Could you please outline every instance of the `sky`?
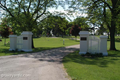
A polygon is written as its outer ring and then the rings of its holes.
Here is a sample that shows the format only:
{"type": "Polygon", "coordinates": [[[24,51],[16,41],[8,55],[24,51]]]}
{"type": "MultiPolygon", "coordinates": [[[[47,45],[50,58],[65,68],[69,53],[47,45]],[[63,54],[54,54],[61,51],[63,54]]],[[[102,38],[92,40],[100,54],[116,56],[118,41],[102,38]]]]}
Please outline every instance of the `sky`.
{"type": "Polygon", "coordinates": [[[2,16],[3,18],[2,14],[6,12],[1,9],[0,10],[0,23],[1,21],[2,16]]]}
{"type": "MultiPolygon", "coordinates": [[[[1,17],[1,13],[4,11],[0,10],[0,19],[1,17]]],[[[0,21],[1,23],[1,18],[0,21]]]]}
{"type": "MultiPolygon", "coordinates": [[[[68,16],[72,21],[76,18],[81,16],[85,16],[84,17],[88,15],[85,14],[77,11],[73,13],[72,13],[71,17],[69,14],[68,16]]],[[[56,9],[54,8],[49,9],[50,12],[53,13],[56,11],[59,12],[67,14],[69,12],[65,10],[60,6],[56,9]]],[[[67,9],[68,9],[68,6],[64,7],[67,9]]],[[[68,19],[67,16],[66,19],[68,19]]]]}
{"type": "MultiPolygon", "coordinates": [[[[66,19],[69,21],[72,21],[76,18],[82,16],[88,16],[85,14],[81,13],[77,11],[73,13],[71,14],[73,15],[68,15],[67,16],[68,12],[69,11],[64,10],[63,7],[59,6],[56,10],[56,8],[52,8],[48,9],[48,11],[54,14],[56,13],[54,12],[58,12],[63,13],[67,15],[66,19]]],[[[4,17],[2,15],[2,13],[4,13],[6,12],[1,9],[0,10],[0,18],[4,17]]],[[[68,9],[68,7],[69,6],[65,5],[65,9],[68,9]]],[[[1,23],[1,18],[0,21],[1,23]]],[[[62,16],[63,16],[63,15],[62,14],[62,16]]]]}

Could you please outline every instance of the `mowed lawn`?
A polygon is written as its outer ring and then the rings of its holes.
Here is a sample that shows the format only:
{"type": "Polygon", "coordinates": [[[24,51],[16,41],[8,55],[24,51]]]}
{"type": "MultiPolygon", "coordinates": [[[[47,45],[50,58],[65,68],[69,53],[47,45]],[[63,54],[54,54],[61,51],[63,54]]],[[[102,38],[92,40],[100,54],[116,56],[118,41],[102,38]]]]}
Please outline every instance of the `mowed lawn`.
{"type": "Polygon", "coordinates": [[[108,52],[109,55],[105,57],[97,57],[93,58],[83,57],[79,55],[79,51],[77,51],[68,55],[65,58],[64,56],[63,63],[65,68],[68,74],[72,79],[73,80],[120,80],[120,37],[116,37],[116,47],[118,51],[109,51],[110,42],[108,39],[108,46],[107,44],[108,52]]]}
{"type": "MultiPolygon", "coordinates": [[[[59,38],[46,37],[42,37],[40,38],[34,38],[34,43],[35,49],[33,49],[33,52],[37,52],[50,49],[62,47],[73,45],[79,44],[79,41],[73,40],[68,39],[70,38],[63,38],[57,37],[59,38]],[[64,39],[64,43],[63,45],[63,41],[64,39]]],[[[4,40],[3,38],[1,42],[0,40],[0,56],[14,55],[26,53],[24,52],[18,52],[14,51],[10,52],[9,49],[10,47],[9,42],[10,40],[8,39],[10,38],[6,39],[6,43],[8,44],[4,45],[4,40]]]]}

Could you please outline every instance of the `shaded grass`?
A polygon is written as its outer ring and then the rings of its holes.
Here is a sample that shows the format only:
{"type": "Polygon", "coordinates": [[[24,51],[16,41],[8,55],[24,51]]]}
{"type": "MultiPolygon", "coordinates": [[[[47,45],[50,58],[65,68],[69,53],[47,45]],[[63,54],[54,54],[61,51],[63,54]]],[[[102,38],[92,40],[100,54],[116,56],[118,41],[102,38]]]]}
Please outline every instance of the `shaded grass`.
{"type": "Polygon", "coordinates": [[[65,67],[67,72],[68,72],[69,76],[71,76],[72,80],[119,80],[120,78],[120,68],[119,70],[120,62],[120,51],[108,51],[109,56],[105,57],[88,58],[83,57],[78,54],[80,52],[78,51],[75,52],[70,54],[65,57],[64,57],[63,61],[64,67],[65,67]]]}
{"type": "Polygon", "coordinates": [[[119,80],[120,78],[120,67],[119,69],[120,65],[120,39],[119,39],[120,37],[116,37],[116,43],[115,41],[116,47],[116,49],[119,51],[109,51],[110,45],[110,41],[108,40],[107,42],[108,56],[104,57],[81,57],[83,56],[79,55],[79,51],[77,51],[68,55],[67,56],[63,58],[63,62],[64,66],[65,67],[68,74],[72,79],[73,80],[119,80]]]}
{"type": "MultiPolygon", "coordinates": [[[[47,50],[55,48],[63,47],[72,45],[79,44],[79,41],[71,40],[67,38],[58,38],[44,37],[40,37],[42,38],[34,38],[34,45],[35,47],[32,52],[37,52],[45,50],[47,50]],[[63,43],[63,39],[64,39],[64,46],[63,43]]],[[[10,38],[6,39],[6,43],[8,44],[4,45],[4,39],[2,39],[2,41],[0,43],[0,56],[15,55],[19,54],[23,54],[27,52],[21,52],[13,51],[9,51],[10,46],[9,43],[9,39],[10,38]]]]}

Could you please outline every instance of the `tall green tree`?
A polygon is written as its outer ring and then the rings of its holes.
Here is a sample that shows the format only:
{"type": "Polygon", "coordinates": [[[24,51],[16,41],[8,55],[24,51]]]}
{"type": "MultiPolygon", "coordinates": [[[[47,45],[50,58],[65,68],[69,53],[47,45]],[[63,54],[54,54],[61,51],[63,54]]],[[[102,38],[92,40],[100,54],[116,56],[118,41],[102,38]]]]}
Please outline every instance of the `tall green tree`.
{"type": "Polygon", "coordinates": [[[119,15],[117,23],[116,32],[116,34],[120,34],[120,15],[119,15]]]}
{"type": "Polygon", "coordinates": [[[110,50],[116,50],[115,45],[115,37],[116,23],[118,19],[117,18],[120,13],[120,0],[88,0],[91,2],[86,2],[90,5],[88,6],[89,10],[95,10],[99,8],[99,7],[103,7],[103,13],[104,11],[103,16],[103,18],[105,22],[106,25],[107,23],[107,26],[110,32],[110,50]],[[110,17],[110,21],[109,23],[107,11],[105,10],[109,9],[111,15],[110,17]]]}
{"type": "Polygon", "coordinates": [[[53,34],[57,36],[62,35],[62,37],[65,33],[66,28],[67,30],[68,21],[64,18],[66,17],[62,17],[58,15],[54,16],[55,15],[51,15],[49,16],[45,19],[43,21],[40,25],[42,25],[40,26],[44,28],[44,30],[46,30],[47,34],[49,30],[49,33],[52,29],[53,34]]]}
{"type": "Polygon", "coordinates": [[[79,25],[76,25],[72,26],[72,27],[70,31],[70,33],[76,37],[77,39],[77,35],[78,37],[80,30],[81,32],[81,27],[77,26],[79,25]]]}
{"type": "Polygon", "coordinates": [[[83,17],[79,17],[75,19],[73,20],[75,21],[73,21],[75,25],[77,25],[81,27],[83,31],[84,30],[85,30],[89,28],[88,22],[86,21],[88,21],[87,18],[83,17]]]}
{"type": "Polygon", "coordinates": [[[7,39],[9,35],[12,34],[13,34],[12,29],[8,26],[5,18],[1,20],[3,21],[2,22],[0,26],[0,33],[3,39],[4,38],[5,39],[4,44],[5,46],[6,44],[6,37],[7,39]]]}
{"type": "Polygon", "coordinates": [[[110,32],[110,50],[116,50],[115,43],[115,37],[116,23],[118,19],[118,17],[120,13],[120,0],[83,0],[85,1],[81,0],[72,0],[70,4],[71,4],[70,8],[71,6],[74,10],[78,9],[76,10],[81,10],[82,11],[83,10],[84,11],[90,15],[92,14],[93,15],[97,15],[93,12],[100,13],[104,12],[102,17],[100,14],[100,17],[98,16],[95,17],[103,18],[105,22],[106,25],[107,23],[107,26],[110,32]],[[108,20],[108,16],[106,12],[108,12],[105,10],[109,10],[111,15],[109,19],[110,19],[110,23],[109,21],[106,20],[108,20]],[[76,6],[79,4],[83,5],[82,6],[82,8],[76,6]]]}
{"type": "MultiPolygon", "coordinates": [[[[38,20],[39,22],[44,18],[43,15],[47,13],[47,9],[50,7],[55,7],[56,4],[54,0],[0,0],[0,8],[1,8],[8,13],[11,18],[11,21],[15,23],[13,24],[19,25],[16,27],[20,27],[23,31],[32,31],[34,27],[35,29],[37,26],[36,22],[37,24],[38,20]]],[[[34,48],[34,45],[31,46],[34,48]]],[[[19,28],[15,28],[13,29],[17,29],[19,28]]]]}

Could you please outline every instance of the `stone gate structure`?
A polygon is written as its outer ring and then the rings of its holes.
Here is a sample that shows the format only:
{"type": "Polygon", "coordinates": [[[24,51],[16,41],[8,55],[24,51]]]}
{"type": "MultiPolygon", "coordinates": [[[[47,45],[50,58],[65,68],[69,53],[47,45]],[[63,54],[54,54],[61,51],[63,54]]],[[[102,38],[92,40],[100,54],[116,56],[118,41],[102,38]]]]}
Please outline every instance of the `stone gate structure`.
{"type": "Polygon", "coordinates": [[[87,31],[80,31],[79,36],[80,34],[80,50],[79,54],[86,54],[88,52],[92,54],[98,53],[102,53],[105,57],[106,56],[108,55],[107,50],[107,36],[102,36],[104,35],[100,36],[100,38],[93,36],[89,36],[89,32],[87,31]]]}
{"type": "Polygon", "coordinates": [[[11,51],[15,50],[28,52],[32,51],[32,37],[33,33],[29,31],[23,31],[20,36],[15,35],[11,35],[9,36],[10,40],[10,47],[9,51],[11,51]]]}

